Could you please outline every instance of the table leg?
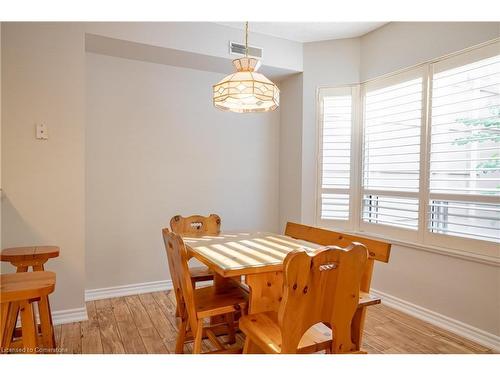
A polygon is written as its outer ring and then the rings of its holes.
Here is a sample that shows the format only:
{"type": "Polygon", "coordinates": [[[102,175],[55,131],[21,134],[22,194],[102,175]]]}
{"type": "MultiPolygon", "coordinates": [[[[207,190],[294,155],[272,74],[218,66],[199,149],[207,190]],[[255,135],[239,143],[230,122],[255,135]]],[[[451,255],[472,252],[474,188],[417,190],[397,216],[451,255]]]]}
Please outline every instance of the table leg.
{"type": "Polygon", "coordinates": [[[253,314],[266,311],[278,311],[282,297],[283,281],[283,276],[281,271],[277,272],[273,272],[254,274],[250,274],[246,276],[246,284],[250,287],[249,310],[249,314],[253,314]]]}
{"type": "Polygon", "coordinates": [[[218,291],[224,291],[230,285],[235,281],[240,283],[241,279],[238,275],[238,277],[224,277],[216,273],[214,276],[214,286],[217,292],[218,291]]]}

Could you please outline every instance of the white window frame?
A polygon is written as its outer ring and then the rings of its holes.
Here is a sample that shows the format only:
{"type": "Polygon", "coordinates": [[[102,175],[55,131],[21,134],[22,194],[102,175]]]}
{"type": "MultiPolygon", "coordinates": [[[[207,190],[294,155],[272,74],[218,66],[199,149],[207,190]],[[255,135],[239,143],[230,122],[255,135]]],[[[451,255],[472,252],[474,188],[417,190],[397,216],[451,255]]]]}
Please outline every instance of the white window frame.
{"type": "Polygon", "coordinates": [[[353,223],[354,203],[356,196],[353,192],[353,186],[356,186],[355,182],[356,172],[353,168],[352,160],[355,158],[355,151],[357,147],[357,133],[355,132],[358,122],[357,117],[358,109],[357,105],[359,94],[359,85],[354,85],[350,86],[344,86],[332,88],[322,88],[318,89],[317,104],[317,124],[318,128],[317,155],[317,175],[316,214],[318,225],[327,226],[333,226],[340,229],[349,230],[353,228],[353,223]],[[323,173],[323,113],[323,98],[330,96],[341,96],[344,95],[351,95],[351,136],[350,155],[351,159],[350,174],[350,188],[346,189],[331,189],[322,187],[323,173]],[[321,219],[322,203],[322,193],[343,194],[349,194],[349,220],[321,219]]]}
{"type": "MultiPolygon", "coordinates": [[[[421,248],[439,253],[444,252],[454,255],[500,264],[500,244],[493,242],[431,232],[428,228],[430,192],[430,143],[432,107],[431,99],[432,85],[432,74],[435,67],[440,66],[441,70],[445,70],[489,57],[494,52],[498,53],[500,46],[500,37],[490,41],[468,49],[420,64],[414,67],[390,74],[359,84],[347,85],[336,87],[320,88],[317,92],[317,150],[318,160],[317,164],[316,215],[316,225],[336,230],[341,230],[354,234],[358,234],[374,238],[384,239],[390,242],[415,248],[421,248]],[[391,79],[400,80],[407,72],[410,76],[416,72],[423,74],[423,95],[419,184],[419,223],[418,230],[414,231],[372,223],[363,223],[361,215],[363,192],[362,183],[363,165],[363,118],[364,106],[363,99],[366,86],[372,87],[379,82],[388,86],[391,79]],[[350,219],[345,221],[321,219],[322,135],[322,113],[320,91],[333,90],[338,89],[352,89],[352,116],[350,186],[350,219]]],[[[498,197],[490,197],[486,196],[474,201],[488,203],[498,203],[498,197]]],[[[450,194],[437,194],[433,193],[432,196],[450,199],[450,194]]]]}
{"type": "Polygon", "coordinates": [[[376,233],[379,235],[389,236],[401,240],[414,241],[418,241],[421,224],[421,197],[423,176],[422,165],[423,152],[425,141],[426,102],[427,98],[427,71],[425,67],[419,67],[385,78],[376,79],[361,85],[361,94],[359,99],[361,106],[361,118],[358,124],[360,134],[361,160],[357,167],[359,170],[361,185],[361,191],[359,197],[359,211],[363,206],[362,201],[365,194],[371,194],[403,198],[406,197],[418,200],[419,213],[418,230],[413,230],[386,225],[364,222],[360,213],[359,226],[359,232],[376,233]],[[422,107],[421,114],[420,147],[419,192],[396,192],[380,190],[365,190],[363,175],[365,157],[364,152],[364,129],[365,105],[364,101],[365,95],[368,90],[375,90],[407,81],[422,77],[422,107]]]}
{"type": "MultiPolygon", "coordinates": [[[[429,153],[427,153],[428,159],[426,163],[427,172],[425,177],[427,184],[427,190],[425,206],[425,220],[423,224],[422,242],[429,245],[465,249],[474,249],[474,252],[481,254],[488,255],[492,254],[492,247],[496,246],[497,250],[497,255],[500,255],[500,245],[493,242],[432,232],[428,229],[429,221],[429,203],[431,199],[454,200],[473,203],[499,203],[500,199],[498,196],[485,196],[442,193],[429,193],[430,179],[430,162],[429,153]]],[[[429,64],[429,92],[432,92],[432,78],[433,74],[465,65],[494,56],[499,54],[500,48],[500,42],[497,41],[482,47],[438,61],[429,64]]],[[[427,127],[426,147],[430,151],[431,141],[432,95],[430,95],[428,102],[427,127]]]]}

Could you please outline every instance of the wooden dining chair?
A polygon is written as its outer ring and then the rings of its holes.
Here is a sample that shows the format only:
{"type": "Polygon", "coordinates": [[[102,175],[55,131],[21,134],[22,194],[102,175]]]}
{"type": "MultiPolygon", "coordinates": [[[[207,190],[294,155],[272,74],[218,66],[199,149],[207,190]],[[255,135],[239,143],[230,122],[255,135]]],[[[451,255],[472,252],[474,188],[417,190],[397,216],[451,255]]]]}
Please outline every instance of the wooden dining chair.
{"type": "MultiPolygon", "coordinates": [[[[190,235],[196,236],[205,235],[218,235],[220,232],[221,224],[221,220],[219,216],[215,214],[211,214],[207,217],[199,215],[193,215],[188,217],[184,217],[180,215],[177,215],[171,218],[170,223],[170,227],[172,231],[183,236],[190,235]]],[[[202,266],[198,267],[190,267],[191,278],[194,285],[198,282],[208,281],[213,280],[214,276],[213,272],[206,267],[202,266]]]]}
{"type": "Polygon", "coordinates": [[[305,225],[291,222],[287,222],[285,231],[285,235],[293,238],[315,243],[326,246],[333,246],[346,247],[355,242],[361,243],[367,247],[368,251],[368,257],[362,279],[360,289],[360,305],[356,313],[352,323],[352,338],[358,350],[361,350],[362,340],[367,307],[374,304],[380,303],[380,299],[370,294],[371,283],[375,261],[385,263],[389,262],[391,250],[391,244],[383,241],[329,230],[305,225]]]}
{"type": "Polygon", "coordinates": [[[327,353],[356,353],[356,346],[351,339],[351,321],[358,307],[360,284],[368,254],[365,245],[354,243],[346,249],[338,247],[329,247],[310,254],[303,250],[296,250],[288,254],[284,261],[284,274],[283,297],[277,313],[267,312],[243,316],[240,320],[240,328],[246,335],[244,353],[259,351],[272,354],[291,354],[300,352],[300,347],[306,333],[320,322],[331,328],[330,338],[323,337],[323,347],[327,353]]]}
{"type": "Polygon", "coordinates": [[[188,265],[188,254],[184,243],[181,237],[165,228],[162,232],[166,248],[171,277],[176,294],[177,302],[181,320],[176,347],[176,353],[183,353],[184,342],[194,338],[193,354],[201,353],[202,338],[208,338],[217,349],[215,352],[222,353],[240,352],[242,348],[232,348],[219,340],[214,330],[221,327],[204,326],[203,319],[221,316],[225,318],[225,323],[220,323],[227,326],[228,343],[234,342],[235,328],[234,313],[239,311],[243,315],[247,309],[248,295],[239,284],[230,280],[223,289],[216,289],[214,285],[194,289],[190,276],[188,265]]]}

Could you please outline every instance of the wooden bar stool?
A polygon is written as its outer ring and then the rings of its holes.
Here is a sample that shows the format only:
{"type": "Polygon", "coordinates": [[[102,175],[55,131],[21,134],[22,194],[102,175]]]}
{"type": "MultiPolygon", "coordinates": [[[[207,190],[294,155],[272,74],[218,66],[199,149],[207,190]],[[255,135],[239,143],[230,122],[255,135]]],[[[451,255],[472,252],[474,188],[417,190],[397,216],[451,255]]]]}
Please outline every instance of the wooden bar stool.
{"type": "Polygon", "coordinates": [[[0,336],[1,340],[0,345],[1,352],[8,352],[22,348],[22,352],[33,354],[37,352],[37,348],[55,348],[54,335],[51,315],[48,303],[48,295],[54,291],[56,276],[54,272],[40,271],[33,272],[24,272],[0,275],[0,336]],[[8,325],[13,323],[14,327],[19,310],[21,317],[21,339],[12,341],[12,332],[14,328],[8,325]],[[40,324],[40,334],[39,336],[33,306],[34,301],[38,301],[38,305],[40,324]],[[14,310],[13,305],[17,306],[14,310]]]}
{"type": "Polygon", "coordinates": [[[29,247],[17,247],[4,249],[0,254],[0,260],[3,261],[9,262],[17,268],[17,272],[27,272],[29,267],[32,267],[33,271],[44,271],[44,264],[51,258],[59,257],[59,247],[55,246],[31,246],[29,247]]]}
{"type": "MultiPolygon", "coordinates": [[[[60,248],[56,246],[28,246],[26,247],[22,247],[8,248],[1,251],[0,256],[0,261],[10,262],[15,267],[17,273],[26,272],[31,267],[33,271],[44,271],[44,264],[51,258],[59,257],[60,248]]],[[[5,334],[10,336],[9,343],[16,335],[20,334],[20,331],[15,329],[15,327],[19,314],[20,304],[14,302],[9,305],[8,320],[6,324],[6,330],[5,334]]],[[[41,302],[42,304],[46,303],[49,311],[50,323],[52,325],[50,304],[47,297],[46,301],[41,302]]],[[[55,344],[55,336],[51,339],[55,344]]],[[[36,330],[40,330],[39,326],[36,330]]]]}

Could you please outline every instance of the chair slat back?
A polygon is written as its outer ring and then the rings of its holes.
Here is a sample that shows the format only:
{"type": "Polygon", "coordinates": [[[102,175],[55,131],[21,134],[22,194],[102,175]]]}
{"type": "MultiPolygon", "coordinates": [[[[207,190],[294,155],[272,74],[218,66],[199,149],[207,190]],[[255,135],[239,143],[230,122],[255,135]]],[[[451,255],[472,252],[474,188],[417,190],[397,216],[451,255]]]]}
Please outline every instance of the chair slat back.
{"type": "Polygon", "coordinates": [[[199,215],[193,215],[188,217],[184,217],[180,215],[173,216],[170,222],[170,226],[172,231],[176,233],[182,234],[203,235],[216,235],[220,233],[221,224],[221,220],[219,216],[215,214],[211,214],[207,217],[199,215]]]}
{"type": "Polygon", "coordinates": [[[320,250],[311,255],[304,251],[295,251],[288,254],[284,261],[284,274],[283,297],[278,313],[278,319],[282,334],[282,353],[295,353],[303,335],[313,324],[324,323],[331,327],[333,334],[332,353],[349,352],[355,348],[351,338],[351,322],[358,306],[360,285],[368,255],[366,247],[358,243],[352,243],[346,250],[336,246],[320,250]]]}
{"type": "Polygon", "coordinates": [[[173,284],[175,289],[176,299],[179,307],[179,311],[182,319],[188,319],[192,329],[195,330],[197,326],[197,322],[194,297],[193,286],[191,280],[188,264],[188,254],[184,243],[182,239],[178,234],[171,232],[165,227],[162,231],[166,248],[170,271],[173,284]]]}

